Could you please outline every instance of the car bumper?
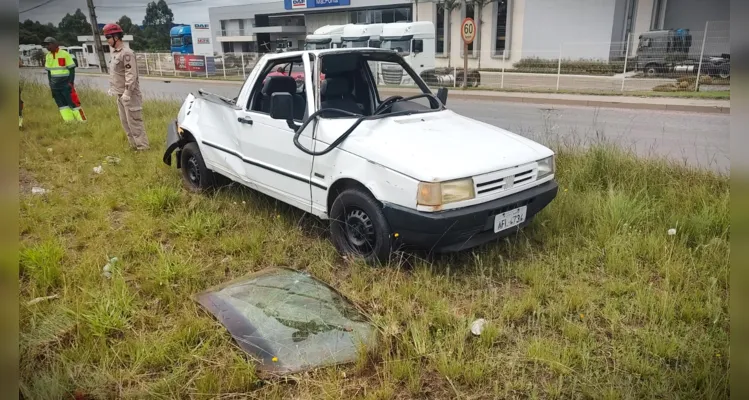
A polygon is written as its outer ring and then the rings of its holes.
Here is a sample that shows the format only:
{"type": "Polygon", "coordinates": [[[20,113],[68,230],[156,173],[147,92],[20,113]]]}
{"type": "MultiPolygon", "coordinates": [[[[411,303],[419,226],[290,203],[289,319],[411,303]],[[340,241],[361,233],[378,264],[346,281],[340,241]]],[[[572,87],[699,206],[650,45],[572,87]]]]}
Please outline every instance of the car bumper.
{"type": "MultiPolygon", "coordinates": [[[[166,149],[162,159],[165,164],[171,166],[172,158],[172,153],[176,150],[180,148],[185,144],[183,139],[180,136],[177,130],[177,120],[171,120],[167,127],[166,149]]],[[[179,169],[180,165],[179,151],[177,151],[177,166],[179,169]]]]}
{"type": "Polygon", "coordinates": [[[468,249],[512,234],[530,223],[535,215],[548,205],[557,196],[558,184],[554,180],[509,196],[485,203],[460,209],[431,213],[417,211],[399,206],[387,204],[383,211],[393,233],[398,233],[395,244],[423,248],[437,253],[458,251],[468,249]],[[494,233],[494,217],[498,214],[523,206],[527,206],[526,219],[521,225],[494,233]]]}

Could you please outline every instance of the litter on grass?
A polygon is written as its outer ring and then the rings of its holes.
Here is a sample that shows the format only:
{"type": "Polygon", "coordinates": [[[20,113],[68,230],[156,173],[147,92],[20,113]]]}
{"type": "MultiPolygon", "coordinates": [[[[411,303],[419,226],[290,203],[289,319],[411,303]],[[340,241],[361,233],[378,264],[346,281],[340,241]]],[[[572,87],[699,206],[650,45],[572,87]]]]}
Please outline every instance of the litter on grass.
{"type": "Polygon", "coordinates": [[[375,330],[356,306],[331,287],[308,274],[283,267],[271,267],[238,279],[225,283],[193,296],[195,300],[217,318],[243,350],[254,357],[259,374],[284,375],[332,365],[355,362],[361,351],[374,346],[375,340],[375,330]]]}

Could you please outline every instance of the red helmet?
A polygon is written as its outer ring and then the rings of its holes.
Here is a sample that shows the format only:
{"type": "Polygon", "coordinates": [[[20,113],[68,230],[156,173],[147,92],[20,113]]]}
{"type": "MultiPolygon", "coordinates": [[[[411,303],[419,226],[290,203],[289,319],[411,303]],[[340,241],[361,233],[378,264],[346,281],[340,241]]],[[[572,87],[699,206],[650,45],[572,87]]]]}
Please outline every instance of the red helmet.
{"type": "Polygon", "coordinates": [[[110,24],[106,24],[103,28],[103,33],[105,36],[112,35],[118,33],[123,33],[123,31],[121,27],[117,24],[113,23],[108,23],[110,24]]]}

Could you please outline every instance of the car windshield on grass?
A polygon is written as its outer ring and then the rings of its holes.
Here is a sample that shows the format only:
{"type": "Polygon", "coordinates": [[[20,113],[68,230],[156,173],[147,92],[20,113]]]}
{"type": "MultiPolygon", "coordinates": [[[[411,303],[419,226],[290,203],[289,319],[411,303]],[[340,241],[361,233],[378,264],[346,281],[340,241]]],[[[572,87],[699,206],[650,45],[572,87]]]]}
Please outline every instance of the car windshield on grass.
{"type": "Polygon", "coordinates": [[[214,315],[226,328],[242,349],[254,356],[257,362],[258,372],[273,375],[281,375],[303,371],[323,366],[352,362],[356,360],[360,352],[374,343],[374,330],[357,308],[334,289],[307,274],[286,268],[269,268],[254,274],[217,286],[195,296],[196,300],[214,315]]]}

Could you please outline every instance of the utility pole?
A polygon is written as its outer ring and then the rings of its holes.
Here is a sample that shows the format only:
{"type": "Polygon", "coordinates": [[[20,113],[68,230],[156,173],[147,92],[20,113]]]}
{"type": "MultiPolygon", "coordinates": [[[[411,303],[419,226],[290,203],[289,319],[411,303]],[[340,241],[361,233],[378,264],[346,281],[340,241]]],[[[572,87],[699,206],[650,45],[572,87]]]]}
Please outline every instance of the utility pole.
{"type": "Polygon", "coordinates": [[[108,73],[108,70],[104,53],[103,48],[98,30],[98,25],[95,13],[94,8],[93,0],[87,0],[91,21],[92,31],[94,38],[95,45],[99,60],[100,67],[100,71],[104,73],[108,73]]]}

